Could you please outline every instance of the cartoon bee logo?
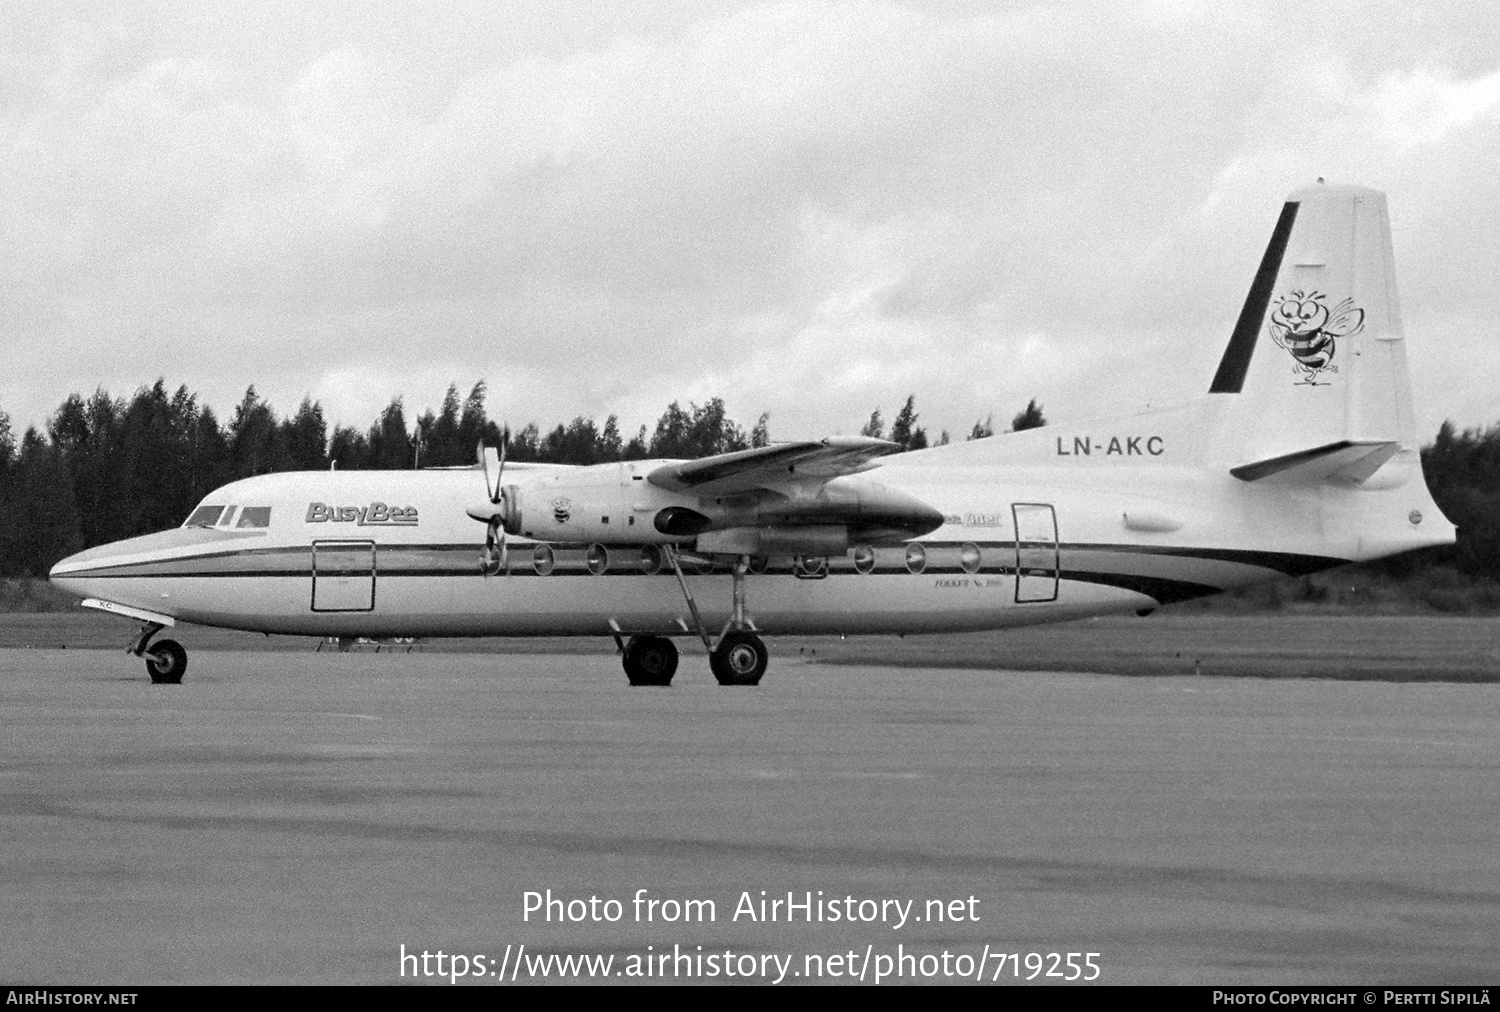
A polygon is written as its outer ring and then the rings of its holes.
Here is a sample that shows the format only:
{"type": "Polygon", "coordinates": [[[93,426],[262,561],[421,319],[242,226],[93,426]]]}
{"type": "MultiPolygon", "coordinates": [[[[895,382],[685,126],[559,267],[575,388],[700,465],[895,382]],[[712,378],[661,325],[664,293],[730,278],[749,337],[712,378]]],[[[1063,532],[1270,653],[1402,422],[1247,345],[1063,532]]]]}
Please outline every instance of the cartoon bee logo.
{"type": "Polygon", "coordinates": [[[1329,385],[1327,380],[1319,384],[1317,376],[1324,371],[1337,372],[1337,366],[1332,366],[1338,339],[1354,335],[1363,328],[1364,310],[1353,307],[1353,300],[1347,298],[1330,309],[1325,294],[1314,291],[1306,292],[1298,290],[1281,297],[1272,312],[1268,327],[1274,341],[1293,357],[1295,371],[1303,377],[1297,382],[1302,385],[1329,385]]]}
{"type": "Polygon", "coordinates": [[[570,520],[571,516],[572,504],[570,499],[566,497],[559,497],[552,500],[551,504],[554,520],[559,524],[565,524],[570,520]]]}

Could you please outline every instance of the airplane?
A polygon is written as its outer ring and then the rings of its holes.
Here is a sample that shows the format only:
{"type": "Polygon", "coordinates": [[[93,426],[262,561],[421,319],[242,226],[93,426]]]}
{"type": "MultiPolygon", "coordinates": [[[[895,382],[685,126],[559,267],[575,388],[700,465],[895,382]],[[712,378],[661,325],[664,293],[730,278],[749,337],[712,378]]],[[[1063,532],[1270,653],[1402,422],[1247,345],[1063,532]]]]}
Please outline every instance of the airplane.
{"type": "Polygon", "coordinates": [[[1452,541],[1456,532],[1429,495],[1420,463],[1384,193],[1319,181],[1287,198],[1206,394],[1188,403],[897,454],[897,445],[865,436],[784,442],[697,460],[643,460],[579,466],[510,463],[483,446],[473,467],[434,470],[275,473],[235,481],[207,495],[178,528],[84,550],[57,563],[50,580],[95,608],[143,623],[127,650],[144,659],[153,683],[180,683],[188,658],[179,642],[154,637],[178,621],[259,632],[330,637],[612,636],[630,685],[669,685],[678,665],[677,638],[701,641],[721,685],[758,685],[769,663],[763,636],[794,634],[911,634],[986,630],[1121,612],[1148,614],[1160,605],[1452,541]]]}

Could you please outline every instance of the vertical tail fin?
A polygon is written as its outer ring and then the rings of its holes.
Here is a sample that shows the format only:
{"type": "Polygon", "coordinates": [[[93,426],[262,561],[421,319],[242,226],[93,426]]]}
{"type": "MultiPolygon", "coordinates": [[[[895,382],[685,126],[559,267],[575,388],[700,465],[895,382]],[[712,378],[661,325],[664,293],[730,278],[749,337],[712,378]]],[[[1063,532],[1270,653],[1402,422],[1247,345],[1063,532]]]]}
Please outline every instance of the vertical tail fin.
{"type": "Polygon", "coordinates": [[[1235,475],[1248,481],[1281,476],[1281,480],[1365,479],[1396,453],[1417,447],[1385,195],[1367,188],[1318,184],[1293,193],[1286,202],[1209,391],[1225,397],[1216,443],[1217,455],[1233,465],[1235,475]]]}

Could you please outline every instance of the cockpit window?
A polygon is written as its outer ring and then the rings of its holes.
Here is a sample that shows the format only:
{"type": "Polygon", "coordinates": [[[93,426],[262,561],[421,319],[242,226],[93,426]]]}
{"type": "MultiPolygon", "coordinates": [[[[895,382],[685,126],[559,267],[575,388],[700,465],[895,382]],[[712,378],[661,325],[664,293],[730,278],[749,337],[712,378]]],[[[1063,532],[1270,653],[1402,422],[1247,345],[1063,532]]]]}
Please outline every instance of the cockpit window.
{"type": "Polygon", "coordinates": [[[239,518],[236,528],[269,528],[271,507],[265,506],[246,506],[241,509],[239,518]]]}
{"type": "Polygon", "coordinates": [[[186,521],[184,527],[213,527],[225,507],[216,505],[205,505],[197,508],[186,521]]]}

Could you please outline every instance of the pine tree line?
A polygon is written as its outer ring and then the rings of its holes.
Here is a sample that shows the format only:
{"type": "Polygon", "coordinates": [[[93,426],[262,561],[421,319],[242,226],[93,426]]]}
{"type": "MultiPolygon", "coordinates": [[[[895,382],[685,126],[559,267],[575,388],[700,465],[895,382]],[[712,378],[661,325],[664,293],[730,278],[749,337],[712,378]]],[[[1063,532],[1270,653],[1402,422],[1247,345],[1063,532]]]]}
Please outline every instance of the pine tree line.
{"type": "MultiPolygon", "coordinates": [[[[878,407],[861,430],[861,435],[888,439],[901,445],[904,451],[924,449],[932,445],[947,445],[950,441],[949,433],[943,429],[936,443],[930,443],[925,429],[917,425],[918,414],[915,410],[915,396],[910,395],[897,415],[888,434],[884,431],[884,420],[878,407]]],[[[1010,431],[1016,432],[1045,426],[1046,422],[1041,406],[1034,397],[1024,409],[1013,417],[1010,431]]],[[[994,436],[993,413],[984,419],[977,420],[967,437],[969,441],[994,436]]]]}

